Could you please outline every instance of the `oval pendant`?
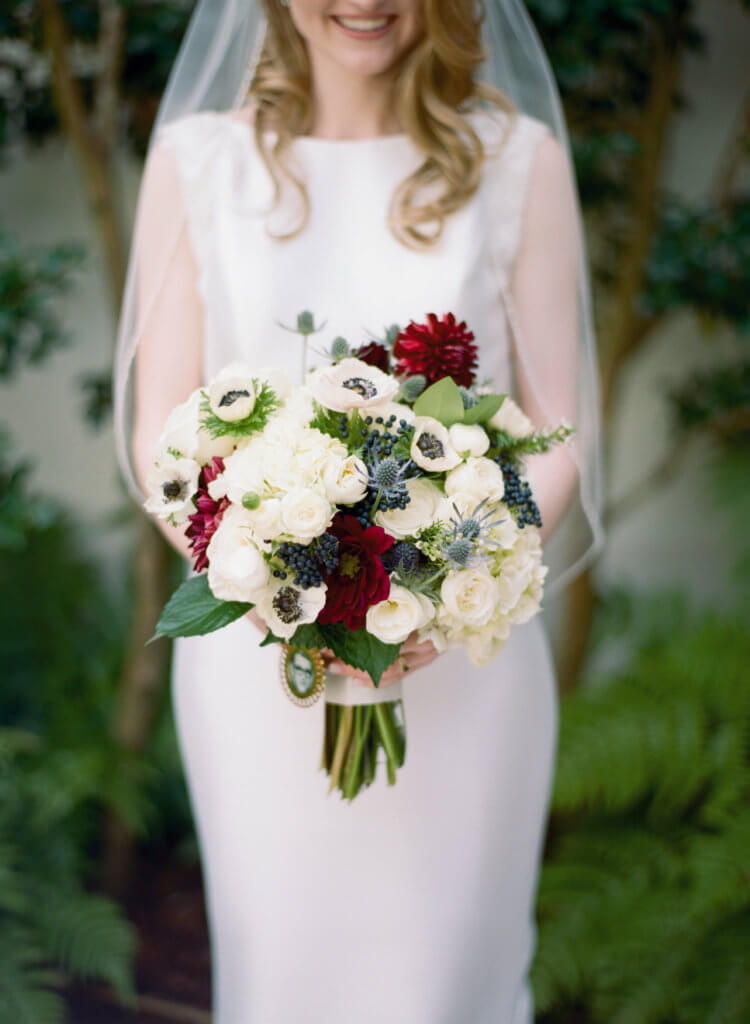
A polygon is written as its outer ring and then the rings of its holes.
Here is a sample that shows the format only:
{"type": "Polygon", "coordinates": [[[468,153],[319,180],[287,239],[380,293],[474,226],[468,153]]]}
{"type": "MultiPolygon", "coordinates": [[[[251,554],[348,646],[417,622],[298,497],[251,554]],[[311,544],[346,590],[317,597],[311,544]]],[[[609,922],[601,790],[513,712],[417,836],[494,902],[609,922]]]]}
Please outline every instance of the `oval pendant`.
{"type": "Polygon", "coordinates": [[[280,669],[282,687],[291,701],[299,706],[310,706],[318,700],[323,692],[325,679],[325,666],[321,655],[318,649],[292,645],[283,645],[280,669]]]}

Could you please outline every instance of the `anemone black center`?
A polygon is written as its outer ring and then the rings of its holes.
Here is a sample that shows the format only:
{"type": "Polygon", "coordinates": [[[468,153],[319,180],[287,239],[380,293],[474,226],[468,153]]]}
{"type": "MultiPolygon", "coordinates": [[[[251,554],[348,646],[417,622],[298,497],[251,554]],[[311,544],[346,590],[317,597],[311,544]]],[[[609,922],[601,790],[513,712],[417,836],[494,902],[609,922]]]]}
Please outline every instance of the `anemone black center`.
{"type": "Polygon", "coordinates": [[[292,587],[285,586],[280,588],[272,600],[272,606],[283,623],[289,624],[298,620],[301,616],[301,610],[299,602],[299,592],[292,587]]]}
{"type": "Polygon", "coordinates": [[[431,433],[425,431],[419,437],[417,441],[417,446],[422,454],[429,459],[436,459],[444,457],[444,446],[438,437],[431,433]]]}
{"type": "Polygon", "coordinates": [[[227,407],[232,405],[241,398],[250,398],[250,392],[245,389],[237,389],[235,390],[229,390],[223,394],[219,403],[219,407],[227,407]]]}
{"type": "Polygon", "coordinates": [[[377,389],[373,383],[365,378],[357,377],[353,377],[347,379],[342,382],[342,386],[359,394],[364,398],[373,398],[377,393],[377,389]]]}
{"type": "Polygon", "coordinates": [[[180,498],[183,494],[185,487],[185,483],[178,479],[165,482],[162,487],[162,491],[165,499],[169,501],[174,501],[180,498]]]}

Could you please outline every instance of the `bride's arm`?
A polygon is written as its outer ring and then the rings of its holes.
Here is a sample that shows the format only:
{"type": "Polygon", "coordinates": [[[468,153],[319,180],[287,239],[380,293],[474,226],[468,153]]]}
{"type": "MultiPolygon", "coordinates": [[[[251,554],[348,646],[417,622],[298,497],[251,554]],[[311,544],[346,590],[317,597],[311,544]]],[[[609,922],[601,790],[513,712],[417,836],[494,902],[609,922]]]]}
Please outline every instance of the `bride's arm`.
{"type": "MultiPolygon", "coordinates": [[[[539,144],[534,159],[527,193],[521,241],[510,284],[510,288],[527,352],[531,354],[534,370],[555,426],[563,419],[574,425],[576,420],[576,400],[578,316],[576,215],[565,150],[556,138],[547,135],[539,144]]],[[[545,453],[528,457],[526,464],[542,519],[541,538],[545,543],[562,517],[577,481],[577,470],[569,454],[561,444],[545,453]]],[[[518,403],[538,429],[548,424],[538,402],[514,345],[513,360],[516,377],[518,403]]]]}

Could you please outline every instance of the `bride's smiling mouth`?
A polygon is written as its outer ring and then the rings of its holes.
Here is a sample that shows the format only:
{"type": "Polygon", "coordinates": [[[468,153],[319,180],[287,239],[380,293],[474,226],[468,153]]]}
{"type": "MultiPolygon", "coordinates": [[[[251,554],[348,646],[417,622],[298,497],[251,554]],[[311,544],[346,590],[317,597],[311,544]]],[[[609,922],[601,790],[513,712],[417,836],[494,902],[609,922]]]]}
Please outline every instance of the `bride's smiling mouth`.
{"type": "Polygon", "coordinates": [[[387,15],[378,17],[357,15],[359,16],[331,16],[334,23],[347,35],[351,38],[366,39],[380,38],[388,32],[397,19],[397,15],[387,15]]]}

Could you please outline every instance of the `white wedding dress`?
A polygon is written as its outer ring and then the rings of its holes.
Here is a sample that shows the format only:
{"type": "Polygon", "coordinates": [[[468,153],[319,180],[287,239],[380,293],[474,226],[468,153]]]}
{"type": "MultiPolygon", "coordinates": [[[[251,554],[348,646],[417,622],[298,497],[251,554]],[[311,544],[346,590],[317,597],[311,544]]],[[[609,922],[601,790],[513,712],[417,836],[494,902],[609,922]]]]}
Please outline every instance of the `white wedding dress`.
{"type": "MultiPolygon", "coordinates": [[[[501,654],[488,668],[474,668],[461,650],[450,651],[404,681],[407,758],[392,788],[381,764],[377,781],[350,803],[331,793],[320,763],[325,703],[302,709],[289,702],[279,683],[279,647],[259,648],[260,634],[246,618],[207,636],[176,641],[173,671],[173,704],[202,854],[212,946],[214,1024],[530,1024],[534,1016],[527,974],[535,946],[534,899],[556,751],[557,701],[554,668],[540,617],[514,629],[501,654]]],[[[391,190],[421,160],[406,134],[359,140],[294,139],[311,200],[310,222],[299,237],[281,243],[267,237],[262,226],[272,187],[247,123],[235,114],[204,112],[183,117],[161,130],[178,166],[204,306],[204,374],[209,377],[234,358],[283,367],[298,381],[301,339],[278,324],[294,326],[298,312],[308,310],[327,325],[310,343],[324,348],[339,334],[355,346],[385,333],[385,327],[452,311],[477,336],[482,375],[491,375],[499,390],[512,390],[508,330],[498,284],[511,267],[521,236],[524,200],[536,145],[548,129],[539,121],[521,114],[503,152],[484,164],[480,189],[448,222],[436,249],[420,254],[397,243],[385,224],[391,190]]],[[[471,114],[487,141],[498,140],[505,113],[471,114]]],[[[290,218],[271,217],[271,229],[291,226],[299,207],[290,218]]]]}

